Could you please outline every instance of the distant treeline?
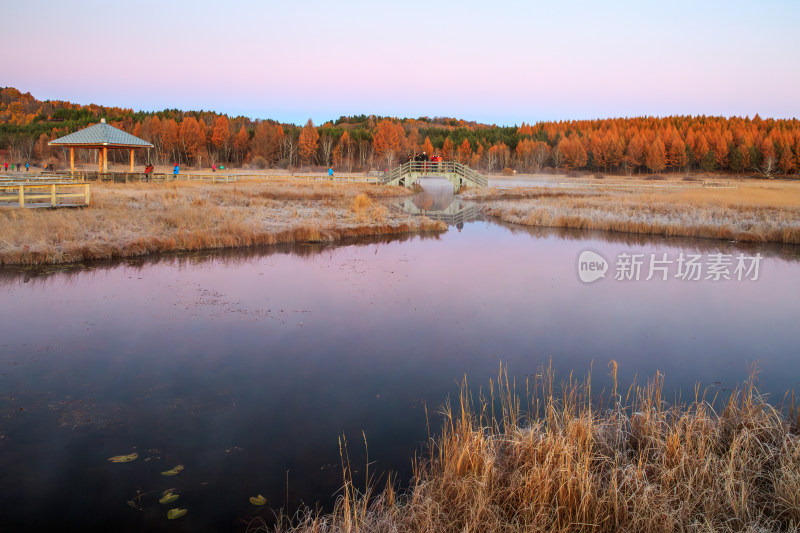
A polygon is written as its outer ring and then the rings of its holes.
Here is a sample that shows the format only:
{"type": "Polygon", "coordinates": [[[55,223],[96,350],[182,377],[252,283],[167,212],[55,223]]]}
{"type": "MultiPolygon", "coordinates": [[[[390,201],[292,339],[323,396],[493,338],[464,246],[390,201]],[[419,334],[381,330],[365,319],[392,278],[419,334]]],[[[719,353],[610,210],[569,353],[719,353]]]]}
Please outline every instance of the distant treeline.
{"type": "MultiPolygon", "coordinates": [[[[449,118],[399,119],[364,115],[345,117],[316,126],[309,120],[304,127],[272,121],[228,116],[212,112],[169,110],[154,112],[135,112],[129,109],[55,101],[40,101],[11,87],[0,90],[0,147],[11,160],[65,162],[65,150],[49,147],[46,142],[105,119],[111,124],[152,143],[154,148],[137,154],[140,163],[172,164],[177,163],[199,166],[221,165],[291,168],[328,165],[347,172],[390,168],[420,152],[439,153],[446,160],[454,159],[487,172],[511,168],[528,173],[554,169],[630,173],[701,170],[770,175],[796,175],[800,158],[800,121],[754,118],[692,116],[620,118],[585,121],[544,122],[516,127],[502,127],[449,118]]],[[[78,161],[94,162],[95,150],[77,150],[78,161]]],[[[124,162],[127,154],[110,154],[124,162]]]]}

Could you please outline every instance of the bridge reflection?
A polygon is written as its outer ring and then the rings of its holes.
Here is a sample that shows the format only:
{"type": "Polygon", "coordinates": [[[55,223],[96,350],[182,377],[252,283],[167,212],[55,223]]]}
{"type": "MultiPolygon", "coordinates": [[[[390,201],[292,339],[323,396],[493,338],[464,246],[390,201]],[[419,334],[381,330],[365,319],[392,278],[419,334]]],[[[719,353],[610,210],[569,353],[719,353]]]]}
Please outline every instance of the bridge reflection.
{"type": "Polygon", "coordinates": [[[453,190],[445,180],[425,179],[421,181],[422,191],[411,197],[403,199],[396,204],[399,209],[414,216],[426,216],[431,219],[443,221],[449,225],[454,225],[460,230],[464,223],[477,219],[480,215],[478,205],[455,196],[453,190]]]}

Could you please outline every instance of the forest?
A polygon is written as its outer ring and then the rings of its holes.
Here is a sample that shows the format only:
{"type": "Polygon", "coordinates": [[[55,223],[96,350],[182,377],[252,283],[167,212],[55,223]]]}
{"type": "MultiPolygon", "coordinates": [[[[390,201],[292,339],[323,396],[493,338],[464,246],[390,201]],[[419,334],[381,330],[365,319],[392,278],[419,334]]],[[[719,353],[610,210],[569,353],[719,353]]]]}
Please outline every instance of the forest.
{"type": "MultiPolygon", "coordinates": [[[[47,162],[63,167],[68,156],[63,149],[49,147],[47,142],[105,119],[110,124],[154,144],[154,148],[137,154],[137,164],[180,164],[203,168],[215,164],[233,167],[309,169],[315,167],[331,167],[340,172],[359,172],[388,169],[421,152],[440,154],[446,160],[456,160],[483,171],[493,172],[511,169],[526,173],[586,171],[619,174],[702,171],[771,177],[797,175],[800,158],[800,120],[738,117],[686,116],[616,118],[533,123],[510,127],[483,124],[447,117],[394,118],[370,115],[344,116],[317,126],[310,120],[303,126],[225,115],[208,111],[183,111],[175,109],[152,112],[58,101],[41,101],[12,87],[0,89],[0,159],[22,162],[47,162]]],[[[77,161],[95,162],[96,150],[77,150],[77,161]]],[[[113,153],[109,155],[124,163],[126,155],[113,153]]]]}

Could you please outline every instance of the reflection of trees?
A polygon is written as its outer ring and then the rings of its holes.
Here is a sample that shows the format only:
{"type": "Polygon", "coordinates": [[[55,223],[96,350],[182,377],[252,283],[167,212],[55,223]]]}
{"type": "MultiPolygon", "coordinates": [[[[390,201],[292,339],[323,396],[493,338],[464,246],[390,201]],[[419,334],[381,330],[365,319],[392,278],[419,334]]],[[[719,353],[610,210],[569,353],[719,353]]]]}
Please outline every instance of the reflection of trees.
{"type": "Polygon", "coordinates": [[[439,240],[439,234],[431,233],[414,234],[410,233],[346,239],[335,243],[285,244],[186,252],[167,253],[112,261],[98,261],[69,265],[41,266],[8,266],[0,268],[0,286],[22,283],[67,282],[80,276],[103,270],[124,267],[139,273],[148,267],[163,266],[182,268],[199,265],[221,266],[223,267],[245,265],[273,255],[289,255],[301,258],[312,258],[322,253],[346,246],[363,247],[415,240],[439,240]]]}
{"type": "Polygon", "coordinates": [[[423,210],[432,210],[434,203],[434,198],[432,194],[427,192],[422,192],[413,197],[413,203],[419,208],[423,210]]]}
{"type": "Polygon", "coordinates": [[[790,244],[770,243],[745,243],[724,241],[713,239],[698,239],[679,237],[654,236],[642,234],[636,234],[598,230],[586,230],[567,228],[558,228],[520,225],[508,223],[494,217],[489,217],[489,221],[505,228],[514,234],[524,233],[538,239],[555,237],[562,240],[578,241],[595,240],[634,247],[672,246],[681,248],[687,251],[706,253],[717,253],[732,254],[741,252],[749,254],[761,253],[762,256],[776,258],[789,262],[800,262],[800,246],[790,244]]]}
{"type": "Polygon", "coordinates": [[[415,205],[421,209],[428,210],[444,210],[452,203],[455,197],[453,191],[453,186],[447,180],[436,178],[424,178],[418,181],[423,190],[415,196],[413,200],[415,205]]]}
{"type": "MultiPolygon", "coordinates": [[[[344,246],[367,246],[419,240],[439,239],[439,234],[399,234],[371,237],[359,237],[335,243],[287,244],[189,252],[180,252],[146,256],[115,261],[99,261],[71,265],[0,267],[0,287],[22,283],[69,282],[82,275],[89,275],[93,272],[123,267],[138,272],[150,267],[161,265],[182,268],[199,265],[222,266],[236,266],[255,262],[267,257],[278,254],[310,259],[320,254],[344,246]]],[[[756,253],[788,262],[800,262],[800,246],[774,243],[735,243],[710,239],[654,236],[596,230],[586,230],[515,225],[489,217],[490,222],[506,229],[514,234],[525,233],[537,239],[554,238],[572,241],[598,240],[633,247],[671,246],[694,252],[735,254],[741,252],[752,255],[756,253]]]]}

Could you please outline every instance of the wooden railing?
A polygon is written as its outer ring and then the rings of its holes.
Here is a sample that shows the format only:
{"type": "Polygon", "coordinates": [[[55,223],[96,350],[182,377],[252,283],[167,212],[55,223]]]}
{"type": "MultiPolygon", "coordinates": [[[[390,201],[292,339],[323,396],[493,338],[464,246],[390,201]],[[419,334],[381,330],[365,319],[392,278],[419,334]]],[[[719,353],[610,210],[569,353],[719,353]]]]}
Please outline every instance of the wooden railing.
{"type": "Polygon", "coordinates": [[[0,184],[0,205],[10,205],[22,207],[41,207],[48,206],[52,207],[67,206],[85,206],[90,204],[91,198],[90,184],[84,183],[56,183],[42,184],[19,183],[15,184],[0,184]],[[82,199],[82,201],[75,202],[74,199],[82,199]]]}
{"type": "Polygon", "coordinates": [[[415,173],[435,175],[440,174],[453,174],[470,181],[480,186],[484,187],[488,186],[488,178],[474,170],[462,164],[455,161],[441,161],[437,162],[429,161],[410,161],[392,169],[383,176],[380,183],[385,184],[410,174],[415,173]]]}
{"type": "Polygon", "coordinates": [[[148,182],[157,183],[179,181],[192,181],[212,183],[228,183],[246,180],[251,181],[256,181],[278,179],[288,179],[312,181],[354,182],[365,183],[378,183],[379,179],[375,177],[347,175],[330,176],[326,175],[282,174],[251,174],[245,173],[239,174],[217,173],[204,174],[192,173],[173,174],[169,173],[119,172],[109,173],[87,172],[82,171],[74,173],[75,177],[82,180],[121,183],[129,183],[148,182]]]}

